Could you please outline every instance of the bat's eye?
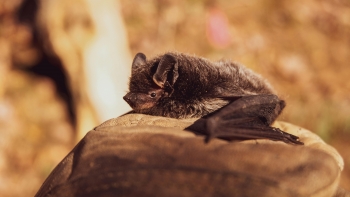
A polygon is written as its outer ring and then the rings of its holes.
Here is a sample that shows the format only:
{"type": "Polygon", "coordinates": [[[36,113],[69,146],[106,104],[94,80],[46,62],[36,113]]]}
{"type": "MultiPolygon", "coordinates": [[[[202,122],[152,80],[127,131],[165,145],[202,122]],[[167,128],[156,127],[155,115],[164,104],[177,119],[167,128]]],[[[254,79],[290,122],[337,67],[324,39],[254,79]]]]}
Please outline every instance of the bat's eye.
{"type": "Polygon", "coordinates": [[[156,93],[153,92],[149,95],[153,98],[156,97],[156,93]]]}

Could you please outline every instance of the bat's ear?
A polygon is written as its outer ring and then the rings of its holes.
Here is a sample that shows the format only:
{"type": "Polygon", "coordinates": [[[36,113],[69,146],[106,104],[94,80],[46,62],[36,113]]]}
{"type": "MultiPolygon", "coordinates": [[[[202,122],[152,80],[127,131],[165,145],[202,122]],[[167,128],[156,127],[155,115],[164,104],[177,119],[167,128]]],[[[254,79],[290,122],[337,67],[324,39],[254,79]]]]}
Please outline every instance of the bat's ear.
{"type": "Polygon", "coordinates": [[[170,83],[170,85],[173,85],[176,81],[178,77],[178,65],[176,57],[170,54],[165,54],[161,59],[159,63],[156,71],[154,75],[153,76],[153,80],[156,84],[162,88],[165,86],[166,82],[170,83]]]}
{"type": "Polygon", "coordinates": [[[142,53],[137,53],[134,58],[132,65],[132,70],[136,70],[135,69],[140,67],[145,64],[146,64],[146,56],[142,53]]]}

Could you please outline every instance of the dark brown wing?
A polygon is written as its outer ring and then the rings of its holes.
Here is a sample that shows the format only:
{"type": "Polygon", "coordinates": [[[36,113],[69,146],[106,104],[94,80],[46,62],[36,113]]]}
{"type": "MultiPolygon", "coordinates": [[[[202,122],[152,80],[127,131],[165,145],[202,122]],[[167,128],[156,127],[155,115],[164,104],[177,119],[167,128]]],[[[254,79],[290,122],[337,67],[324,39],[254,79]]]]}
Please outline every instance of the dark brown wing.
{"type": "Polygon", "coordinates": [[[278,116],[285,106],[285,102],[281,100],[275,95],[269,94],[271,95],[261,95],[243,96],[239,98],[235,97],[234,101],[217,111],[209,115],[205,118],[199,120],[189,127],[187,128],[207,135],[207,141],[215,137],[229,140],[238,139],[268,139],[285,142],[285,143],[302,145],[303,143],[299,141],[299,137],[293,135],[276,128],[270,126],[278,116]]]}

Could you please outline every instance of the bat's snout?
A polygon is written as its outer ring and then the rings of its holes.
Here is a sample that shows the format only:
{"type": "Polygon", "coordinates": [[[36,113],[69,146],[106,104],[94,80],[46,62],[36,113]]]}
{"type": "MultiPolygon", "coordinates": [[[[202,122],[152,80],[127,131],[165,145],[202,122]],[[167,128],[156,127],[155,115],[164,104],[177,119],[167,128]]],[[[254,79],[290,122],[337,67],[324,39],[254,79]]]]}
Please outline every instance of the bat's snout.
{"type": "Polygon", "coordinates": [[[130,97],[131,96],[128,96],[129,93],[122,98],[127,102],[131,100],[130,97]]]}
{"type": "Polygon", "coordinates": [[[156,103],[156,101],[148,95],[143,93],[136,93],[128,92],[123,98],[130,106],[134,110],[138,110],[145,109],[153,107],[156,103]]]}
{"type": "Polygon", "coordinates": [[[135,94],[134,94],[130,92],[126,94],[123,98],[130,106],[130,107],[134,108],[135,106],[136,99],[137,99],[135,94]]]}

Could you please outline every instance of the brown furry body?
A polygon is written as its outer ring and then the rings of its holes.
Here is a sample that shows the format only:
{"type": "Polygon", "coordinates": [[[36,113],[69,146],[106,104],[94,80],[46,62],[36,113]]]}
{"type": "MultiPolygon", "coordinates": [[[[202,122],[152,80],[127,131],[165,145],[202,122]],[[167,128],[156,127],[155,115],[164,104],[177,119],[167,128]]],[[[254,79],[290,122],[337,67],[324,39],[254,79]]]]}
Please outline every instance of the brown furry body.
{"type": "Polygon", "coordinates": [[[262,77],[251,70],[239,64],[222,60],[213,62],[203,58],[186,54],[174,52],[169,52],[149,60],[142,54],[136,55],[133,63],[132,74],[129,85],[129,92],[124,98],[134,110],[137,113],[155,115],[176,118],[187,118],[202,117],[227,105],[232,97],[239,96],[266,94],[274,94],[273,90],[269,84],[262,77]],[[166,67],[165,74],[161,73],[164,78],[164,82],[159,82],[155,73],[159,74],[160,67],[166,64],[174,64],[174,66],[166,67]],[[158,90],[157,98],[153,100],[149,100],[148,96],[158,90]],[[167,92],[166,87],[162,87],[162,84],[170,82],[171,91],[167,92]]]}

